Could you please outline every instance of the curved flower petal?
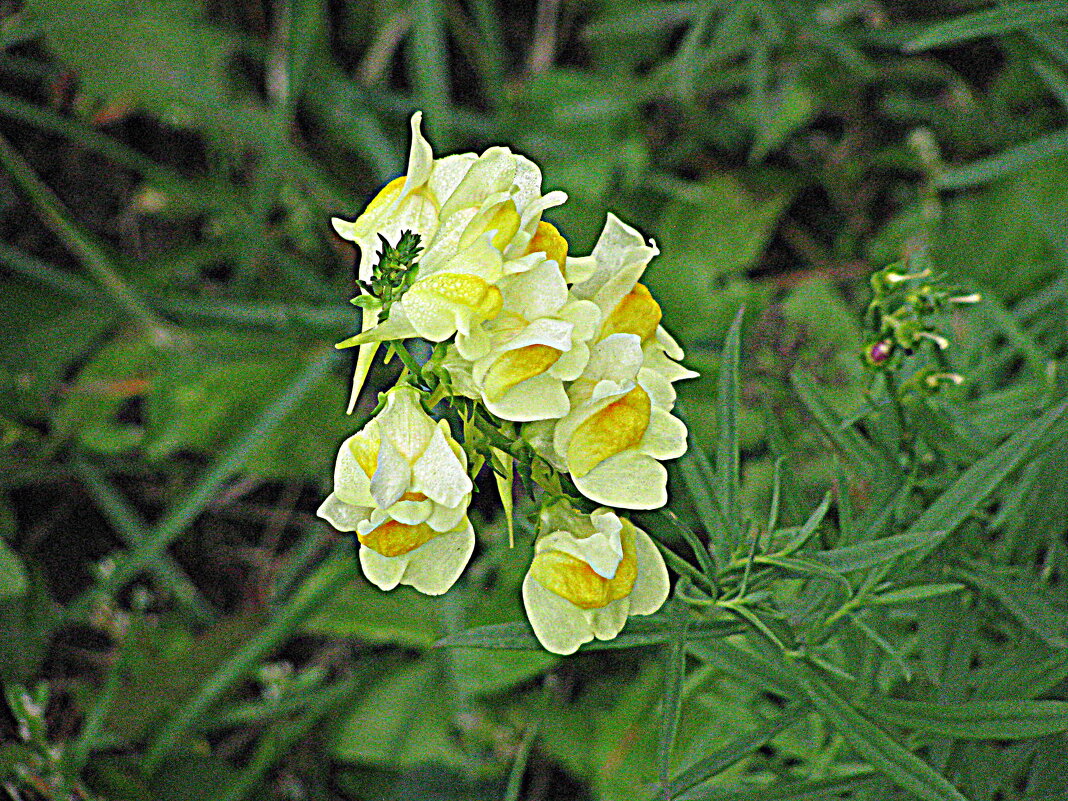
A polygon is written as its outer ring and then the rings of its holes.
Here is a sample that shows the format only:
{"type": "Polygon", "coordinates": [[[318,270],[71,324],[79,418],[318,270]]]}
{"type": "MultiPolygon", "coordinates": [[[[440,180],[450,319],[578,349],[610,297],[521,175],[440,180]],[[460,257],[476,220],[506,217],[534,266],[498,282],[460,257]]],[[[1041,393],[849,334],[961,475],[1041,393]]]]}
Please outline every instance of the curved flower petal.
{"type": "Polygon", "coordinates": [[[596,502],[622,509],[649,510],[659,508],[667,504],[667,469],[653,458],[634,450],[627,450],[605,459],[582,477],[573,477],[576,486],[584,496],[596,502]]]}

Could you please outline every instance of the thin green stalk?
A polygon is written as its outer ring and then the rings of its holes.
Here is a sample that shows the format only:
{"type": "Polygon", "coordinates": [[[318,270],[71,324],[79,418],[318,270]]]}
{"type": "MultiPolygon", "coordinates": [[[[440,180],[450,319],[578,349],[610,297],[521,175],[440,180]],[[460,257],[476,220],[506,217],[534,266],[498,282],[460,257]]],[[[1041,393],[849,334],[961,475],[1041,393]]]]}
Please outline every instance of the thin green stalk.
{"type": "MultiPolygon", "coordinates": [[[[71,464],[99,508],[113,528],[130,548],[136,548],[144,539],[144,532],[149,528],[140,516],[118,492],[99,469],[86,460],[76,457],[71,464]]],[[[163,554],[147,567],[173,594],[177,602],[187,609],[197,622],[206,623],[217,617],[215,611],[185,574],[183,570],[167,554],[163,554]]]]}
{"type": "Polygon", "coordinates": [[[250,796],[257,790],[272,767],[287,755],[295,743],[307,735],[323,719],[339,709],[345,708],[355,695],[366,687],[367,681],[366,674],[362,673],[342,680],[320,692],[304,709],[302,716],[296,721],[276,723],[268,729],[260,739],[257,748],[240,774],[219,793],[212,797],[212,801],[242,801],[250,796]]]}
{"type": "Polygon", "coordinates": [[[240,438],[236,440],[206,472],[185,498],[170,509],[133,551],[121,560],[114,571],[72,605],[68,613],[75,616],[85,613],[100,594],[110,597],[129,581],[159,559],[173,540],[201,514],[224,483],[237,473],[247,460],[293,408],[297,405],[336,362],[339,357],[335,350],[329,349],[320,356],[310,361],[285,390],[268,405],[240,438]]]}
{"type": "MultiPolygon", "coordinates": [[[[254,639],[250,640],[219,668],[201,687],[197,694],[174,715],[161,729],[147,750],[143,763],[145,770],[150,773],[158,769],[164,757],[177,745],[179,741],[229,689],[248,675],[258,663],[290,636],[344,584],[352,580],[358,573],[355,558],[342,561],[340,569],[320,586],[306,593],[299,592],[275,614],[272,620],[254,639]]],[[[348,546],[339,546],[340,551],[348,546]]]]}
{"type": "Polygon", "coordinates": [[[176,338],[168,323],[151,310],[144,299],[122,277],[102,250],[71,221],[69,214],[61,202],[6,139],[0,134],[0,159],[17,185],[27,194],[46,223],[80,259],[87,269],[124,311],[147,332],[156,343],[161,345],[173,343],[176,338]]]}

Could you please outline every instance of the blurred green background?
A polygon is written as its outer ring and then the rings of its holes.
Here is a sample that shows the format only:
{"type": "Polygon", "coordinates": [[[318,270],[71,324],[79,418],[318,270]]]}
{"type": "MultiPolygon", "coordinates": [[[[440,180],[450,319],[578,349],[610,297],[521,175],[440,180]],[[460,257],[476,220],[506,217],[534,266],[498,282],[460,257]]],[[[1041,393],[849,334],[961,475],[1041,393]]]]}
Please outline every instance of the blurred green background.
{"type": "MultiPolygon", "coordinates": [[[[655,647],[584,655],[562,661],[537,652],[429,648],[448,632],[522,619],[516,588],[530,558],[531,526],[521,520],[518,547],[510,552],[489,482],[476,499],[480,550],[463,583],[441,599],[377,591],[357,576],[345,542],[314,517],[340,440],[364,422],[374,398],[344,416],[350,356],[331,347],[354,330],[352,250],[329,230],[330,215],[353,216],[405,163],[408,116],[420,108],[437,155],[506,143],[542,166],[545,189],[565,189],[571,201],[549,215],[579,255],[589,251],[609,210],[655,239],[662,251],[645,278],[700,377],[679,389],[696,448],[714,449],[720,345],[740,304],[745,305],[740,419],[743,510],[766,519],[775,457],[791,453],[781,518],[796,526],[835,480],[861,508],[871,501],[863,469],[843,467],[788,379],[793,371],[812,377],[835,413],[862,416],[868,379],[860,359],[869,273],[906,256],[929,253],[936,270],[985,301],[951,320],[953,368],[968,377],[963,467],[1064,389],[1059,367],[1068,348],[1068,2],[975,2],[547,0],[517,3],[488,0],[24,0],[0,0],[0,669],[11,707],[0,718],[0,786],[15,799],[466,799],[507,797],[510,772],[523,799],[635,799],[656,775],[654,712],[663,681],[655,647]],[[39,732],[14,712],[21,693],[41,710],[39,732]]],[[[772,703],[765,692],[706,665],[700,699],[679,730],[681,765],[759,721],[772,703]]],[[[758,767],[772,775],[817,775],[842,748],[817,721],[779,737],[758,767]]],[[[1065,539],[1063,470],[1051,463],[1028,501],[1054,544],[1065,539]]],[[[976,784],[969,798],[1064,799],[1055,748],[1048,794],[976,784]]],[[[700,515],[675,475],[673,510],[697,528],[700,515]]]]}

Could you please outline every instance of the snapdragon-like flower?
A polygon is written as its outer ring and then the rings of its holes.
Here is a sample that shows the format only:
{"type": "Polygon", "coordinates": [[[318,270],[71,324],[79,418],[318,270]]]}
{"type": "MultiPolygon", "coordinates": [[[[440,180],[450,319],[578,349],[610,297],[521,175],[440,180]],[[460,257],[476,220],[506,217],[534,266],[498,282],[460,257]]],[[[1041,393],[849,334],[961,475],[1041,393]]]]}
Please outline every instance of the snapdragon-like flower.
{"type": "Polygon", "coordinates": [[[362,570],[370,581],[386,591],[402,582],[430,595],[442,594],[451,587],[467,564],[476,539],[467,515],[473,485],[466,472],[467,456],[452,436],[446,420],[436,422],[423,411],[417,390],[405,384],[389,391],[383,411],[341,445],[335,466],[333,490],[317,512],[339,530],[357,532],[362,570]]]}
{"type": "Polygon", "coordinates": [[[522,595],[528,618],[539,641],[548,651],[563,655],[573,653],[584,643],[594,639],[609,640],[619,635],[629,615],[650,615],[662,606],[669,594],[669,578],[663,558],[647,534],[610,510],[602,508],[587,516],[555,507],[543,515],[544,532],[536,542],[534,559],[522,586],[522,595]]]}
{"type": "Polygon", "coordinates": [[[687,448],[685,423],[669,413],[676,396],[669,380],[657,370],[645,367],[645,356],[639,335],[627,333],[612,334],[594,346],[585,373],[568,388],[571,411],[556,424],[553,434],[553,456],[570,474],[578,490],[586,497],[596,502],[624,509],[656,509],[667,503],[667,472],[659,460],[680,457],[687,448]]]}
{"type": "Polygon", "coordinates": [[[590,256],[576,260],[571,269],[582,279],[571,289],[575,297],[592,300],[601,311],[602,322],[597,341],[619,333],[633,334],[640,338],[645,358],[645,366],[660,373],[670,382],[696,377],[696,373],[681,366],[677,361],[684,357],[683,350],[661,324],[662,310],[646,287],[639,282],[651,259],[660,253],[654,242],[647,243],[639,232],[609,213],[601,234],[590,256]]]}
{"type": "Polygon", "coordinates": [[[383,324],[379,325],[375,310],[365,310],[362,334],[347,343],[365,345],[357,372],[357,383],[362,385],[375,342],[418,336],[439,343],[458,333],[458,344],[478,330],[479,323],[495,318],[502,308],[502,296],[496,285],[502,276],[527,270],[544,260],[547,250],[560,245],[540,219],[543,211],[567,200],[564,192],[541,193],[541,171],[532,161],[503,147],[491,147],[482,154],[464,153],[437,159],[420,131],[421,113],[417,112],[411,119],[412,139],[406,174],[387,184],[354,222],[336,218],[331,221],[337,234],[357,244],[360,250],[359,279],[368,281],[378,254],[379,236],[394,245],[405,230],[419,235],[424,248],[419,264],[419,275],[383,324]]]}
{"type": "Polygon", "coordinates": [[[589,358],[589,343],[600,325],[600,312],[594,303],[571,297],[557,261],[546,259],[539,265],[525,272],[503,277],[500,283],[504,301],[501,315],[483,326],[486,337],[484,353],[472,352],[468,343],[467,354],[475,360],[469,363],[461,357],[465,348],[457,348],[459,359],[452,359],[447,363],[456,384],[472,397],[482,400],[488,410],[504,420],[527,421],[561,418],[569,411],[570,403],[564,384],[581,376],[589,358]]]}

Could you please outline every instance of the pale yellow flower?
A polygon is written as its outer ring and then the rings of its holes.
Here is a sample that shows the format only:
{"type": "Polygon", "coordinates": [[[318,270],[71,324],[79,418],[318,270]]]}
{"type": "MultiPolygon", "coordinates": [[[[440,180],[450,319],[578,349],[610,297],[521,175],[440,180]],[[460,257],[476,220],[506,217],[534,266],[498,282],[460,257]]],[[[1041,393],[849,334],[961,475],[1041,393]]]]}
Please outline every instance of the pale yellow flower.
{"type": "Polygon", "coordinates": [[[687,448],[687,431],[683,422],[669,413],[676,396],[670,382],[658,371],[644,366],[645,358],[638,335],[621,333],[611,335],[594,346],[585,372],[568,390],[572,410],[554,427],[550,459],[569,472],[578,490],[595,502],[626,509],[656,509],[667,503],[667,472],[659,460],[680,457],[687,448]]]}
{"type": "Polygon", "coordinates": [[[434,421],[421,408],[418,391],[404,384],[389,391],[384,411],[341,445],[334,470],[334,489],[317,512],[339,530],[356,532],[360,545],[360,560],[366,577],[382,589],[391,589],[399,583],[409,584],[425,594],[441,594],[451,587],[469,560],[476,538],[467,516],[473,485],[466,471],[466,454],[452,437],[447,421],[434,421]]]}
{"type": "Polygon", "coordinates": [[[591,301],[578,300],[570,295],[557,261],[547,259],[539,265],[522,273],[505,276],[499,283],[503,297],[503,307],[499,316],[483,325],[484,338],[481,352],[472,347],[472,342],[457,340],[457,357],[447,363],[456,385],[483,402],[489,411],[504,420],[525,421],[561,418],[569,411],[570,403],[564,384],[581,376],[589,358],[589,342],[600,326],[600,311],[591,301]]]}
{"type": "Polygon", "coordinates": [[[648,535],[608,509],[601,508],[588,516],[560,510],[549,511],[543,525],[547,530],[535,543],[535,556],[521,589],[528,618],[539,641],[548,651],[564,655],[572,653],[581,645],[594,639],[609,640],[617,636],[624,626],[629,615],[645,615],[658,611],[668,596],[670,584],[664,560],[648,535]]]}
{"type": "Polygon", "coordinates": [[[503,304],[496,282],[504,275],[522,272],[543,261],[549,248],[559,245],[541,221],[541,212],[566,200],[564,192],[541,193],[541,171],[532,161],[503,147],[491,147],[480,155],[465,153],[437,159],[420,131],[421,113],[417,112],[411,119],[412,139],[406,174],[386,185],[354,222],[334,217],[331,224],[340,236],[356,243],[360,250],[359,278],[368,281],[380,250],[379,235],[395,245],[405,230],[420,234],[422,247],[417,280],[391,312],[389,320],[377,329],[378,312],[365,310],[362,334],[348,342],[362,345],[353,391],[361,386],[378,341],[419,336],[438,343],[457,333],[466,338],[482,321],[495,318],[503,304]]]}

